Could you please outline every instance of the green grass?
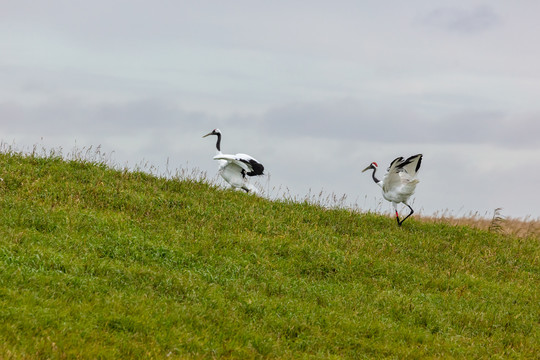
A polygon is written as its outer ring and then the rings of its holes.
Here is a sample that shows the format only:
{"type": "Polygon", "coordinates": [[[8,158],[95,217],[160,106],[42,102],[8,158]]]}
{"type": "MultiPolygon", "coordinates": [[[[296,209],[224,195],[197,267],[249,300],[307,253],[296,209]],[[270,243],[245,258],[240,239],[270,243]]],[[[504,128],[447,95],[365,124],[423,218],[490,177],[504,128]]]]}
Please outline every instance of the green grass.
{"type": "Polygon", "coordinates": [[[0,156],[0,328],[0,358],[288,358],[293,359],[426,358],[536,358],[540,352],[539,238],[507,236],[462,226],[424,223],[411,218],[400,228],[388,217],[283,200],[275,201],[222,189],[190,176],[166,179],[138,172],[114,169],[99,161],[65,160],[53,154],[45,156],[25,155],[6,150],[0,156]]]}

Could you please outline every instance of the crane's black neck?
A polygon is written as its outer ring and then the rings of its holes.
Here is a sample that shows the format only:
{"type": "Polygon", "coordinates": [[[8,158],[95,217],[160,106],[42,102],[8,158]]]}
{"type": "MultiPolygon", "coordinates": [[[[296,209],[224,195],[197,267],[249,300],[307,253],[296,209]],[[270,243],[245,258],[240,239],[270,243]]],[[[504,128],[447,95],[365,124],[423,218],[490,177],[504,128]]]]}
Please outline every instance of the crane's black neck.
{"type": "Polygon", "coordinates": [[[370,168],[373,170],[372,174],[372,178],[375,183],[379,184],[380,181],[375,175],[377,168],[373,166],[370,168]]]}
{"type": "Polygon", "coordinates": [[[217,133],[216,136],[217,134],[217,138],[216,147],[219,152],[221,151],[220,147],[221,139],[221,133],[217,133]]]}

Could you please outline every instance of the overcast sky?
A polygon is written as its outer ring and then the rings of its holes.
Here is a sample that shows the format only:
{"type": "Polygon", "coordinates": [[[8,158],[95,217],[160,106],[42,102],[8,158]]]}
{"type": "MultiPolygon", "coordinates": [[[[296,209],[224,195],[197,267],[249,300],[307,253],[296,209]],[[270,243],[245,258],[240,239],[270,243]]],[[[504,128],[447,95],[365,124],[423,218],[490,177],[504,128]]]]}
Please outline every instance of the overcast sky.
{"type": "Polygon", "coordinates": [[[301,199],[309,193],[346,194],[348,203],[385,212],[391,208],[363,168],[376,160],[383,171],[395,157],[425,154],[412,207],[426,215],[446,211],[459,216],[474,212],[490,214],[500,206],[507,217],[540,216],[540,26],[540,2],[535,0],[447,1],[416,0],[404,1],[231,0],[227,1],[43,1],[9,0],[0,2],[0,140],[21,149],[36,145],[65,149],[101,146],[117,164],[133,166],[145,162],[163,170],[168,159],[170,168],[198,168],[213,177],[217,169],[214,138],[200,138],[217,126],[223,133],[223,153],[248,153],[263,163],[269,176],[259,180],[264,190],[279,189],[301,199]]]}

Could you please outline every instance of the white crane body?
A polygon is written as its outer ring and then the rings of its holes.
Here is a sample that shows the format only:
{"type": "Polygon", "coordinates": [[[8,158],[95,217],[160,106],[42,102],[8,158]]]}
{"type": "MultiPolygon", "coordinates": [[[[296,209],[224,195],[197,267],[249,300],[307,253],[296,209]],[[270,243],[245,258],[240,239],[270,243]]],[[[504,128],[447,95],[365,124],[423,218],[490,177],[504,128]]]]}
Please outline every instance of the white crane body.
{"type": "Polygon", "coordinates": [[[373,170],[372,177],[375,183],[381,187],[383,196],[387,201],[391,202],[395,211],[397,221],[399,226],[410,216],[415,212],[407,202],[414,193],[416,186],[419,182],[416,176],[421,164],[422,158],[422,154],[418,154],[410,157],[405,160],[401,157],[396,158],[390,165],[382,181],[376,178],[376,171],[378,167],[377,163],[373,162],[362,171],[373,170]],[[398,203],[403,203],[410,209],[410,213],[402,220],[400,220],[397,208],[398,203]]]}
{"type": "Polygon", "coordinates": [[[261,163],[254,158],[246,154],[239,153],[235,155],[225,154],[222,153],[220,148],[221,138],[221,133],[219,129],[216,129],[202,137],[216,134],[217,138],[216,146],[217,154],[212,158],[218,161],[219,166],[218,171],[222,178],[234,188],[239,188],[247,192],[257,193],[256,187],[249,183],[246,176],[252,176],[263,175],[264,167],[261,163]]]}

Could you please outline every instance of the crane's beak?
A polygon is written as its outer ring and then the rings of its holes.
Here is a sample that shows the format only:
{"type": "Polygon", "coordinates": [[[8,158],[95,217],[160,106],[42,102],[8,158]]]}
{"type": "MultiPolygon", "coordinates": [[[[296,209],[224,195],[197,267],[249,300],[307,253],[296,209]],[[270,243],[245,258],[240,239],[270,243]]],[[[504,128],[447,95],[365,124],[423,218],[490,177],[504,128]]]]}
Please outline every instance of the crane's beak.
{"type": "Polygon", "coordinates": [[[362,169],[362,173],[368,170],[373,168],[371,164],[363,170],[362,169]]]}
{"type": "Polygon", "coordinates": [[[211,132],[207,134],[202,137],[203,138],[207,137],[208,136],[213,134],[213,132],[211,132]]]}

